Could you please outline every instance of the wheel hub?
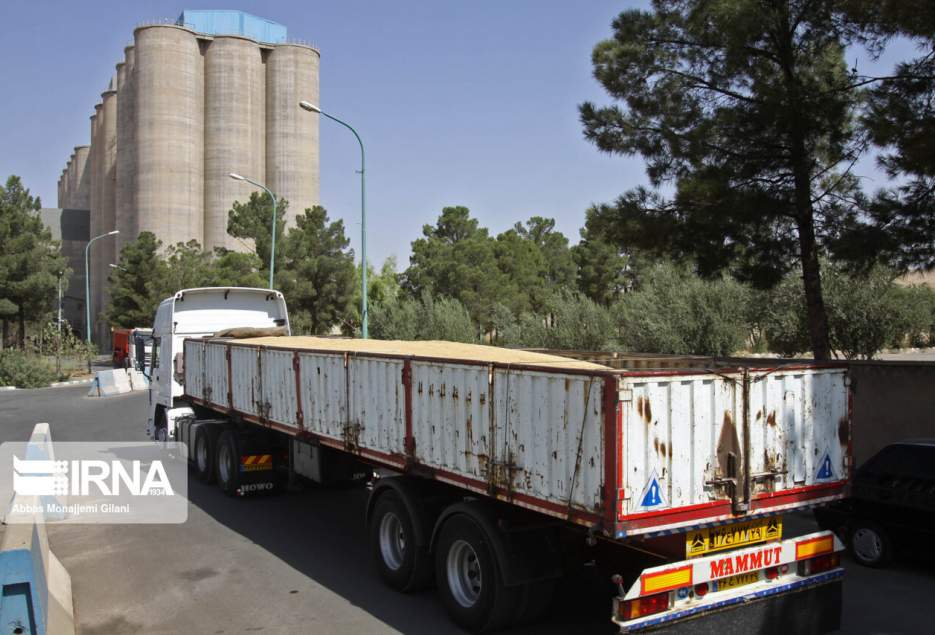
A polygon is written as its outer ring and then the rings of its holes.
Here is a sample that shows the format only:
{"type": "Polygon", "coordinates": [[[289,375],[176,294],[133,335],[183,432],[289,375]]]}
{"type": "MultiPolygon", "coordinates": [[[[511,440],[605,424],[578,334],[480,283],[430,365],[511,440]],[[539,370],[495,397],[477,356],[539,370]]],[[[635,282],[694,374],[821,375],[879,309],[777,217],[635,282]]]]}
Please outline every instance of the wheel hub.
{"type": "Polygon", "coordinates": [[[447,579],[449,587],[455,600],[463,607],[470,608],[478,601],[482,590],[482,571],[476,552],[468,542],[463,540],[457,540],[450,547],[446,562],[447,579]]]}
{"type": "Polygon", "coordinates": [[[853,540],[853,544],[854,550],[859,557],[865,561],[872,562],[879,560],[883,550],[881,537],[874,530],[867,528],[860,528],[854,533],[853,540]]]}
{"type": "Polygon", "coordinates": [[[406,547],[406,539],[402,522],[394,512],[388,512],[381,518],[379,530],[380,549],[383,560],[387,567],[394,571],[398,570],[403,565],[406,547]]]}

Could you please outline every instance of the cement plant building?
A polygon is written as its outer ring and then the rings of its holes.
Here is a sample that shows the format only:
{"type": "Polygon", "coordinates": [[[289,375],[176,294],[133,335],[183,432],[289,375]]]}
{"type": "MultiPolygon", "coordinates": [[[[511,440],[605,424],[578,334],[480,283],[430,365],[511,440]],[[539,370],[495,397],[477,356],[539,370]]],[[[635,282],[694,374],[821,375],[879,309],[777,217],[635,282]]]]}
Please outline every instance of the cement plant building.
{"type": "Polygon", "coordinates": [[[306,44],[288,41],[285,26],[238,11],[185,11],[175,22],[139,25],[90,119],[90,144],[76,147],[58,182],[58,208],[90,210],[90,238],[119,229],[118,237],[98,240],[91,249],[92,320],[98,344],[107,344],[110,325],[100,316],[110,298],[106,284],[110,263],[116,263],[121,247],[144,231],[152,231],[165,247],[195,239],[209,251],[218,246],[241,251],[246,247],[226,234],[228,212],[235,201],[245,201],[255,187],[228,177],[232,171],[262,183],[288,202],[287,226],[296,215],[319,202],[319,116],[299,109],[301,99],[319,103],[319,51],[306,44]]]}

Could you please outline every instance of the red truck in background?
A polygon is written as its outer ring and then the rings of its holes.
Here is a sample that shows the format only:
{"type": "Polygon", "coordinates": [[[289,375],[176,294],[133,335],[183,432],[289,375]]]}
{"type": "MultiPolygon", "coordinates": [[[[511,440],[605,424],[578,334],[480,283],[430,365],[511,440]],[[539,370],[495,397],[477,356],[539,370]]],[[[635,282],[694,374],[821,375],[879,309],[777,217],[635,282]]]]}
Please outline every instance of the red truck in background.
{"type": "Polygon", "coordinates": [[[145,359],[148,355],[151,347],[152,329],[146,328],[124,328],[112,328],[112,362],[114,368],[137,368],[141,370],[145,365],[145,359]]]}

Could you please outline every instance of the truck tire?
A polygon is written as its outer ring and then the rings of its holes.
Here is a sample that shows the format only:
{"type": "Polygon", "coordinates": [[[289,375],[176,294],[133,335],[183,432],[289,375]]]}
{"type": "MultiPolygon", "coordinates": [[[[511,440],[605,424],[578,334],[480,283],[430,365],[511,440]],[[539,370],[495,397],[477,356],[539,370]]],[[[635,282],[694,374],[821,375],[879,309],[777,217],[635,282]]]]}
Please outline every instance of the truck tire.
{"type": "Polygon", "coordinates": [[[876,523],[857,519],[850,525],[848,535],[848,546],[852,556],[861,565],[872,568],[882,568],[886,566],[892,561],[893,553],[892,543],[886,531],[876,523]]]}
{"type": "Polygon", "coordinates": [[[479,526],[465,515],[459,514],[449,518],[441,529],[435,552],[435,565],[436,581],[441,599],[451,619],[461,627],[473,632],[491,631],[507,626],[513,617],[522,587],[507,587],[503,584],[500,565],[496,557],[496,551],[488,542],[497,537],[488,537],[479,526]]]}
{"type": "Polygon", "coordinates": [[[201,481],[208,484],[213,483],[215,476],[215,471],[214,466],[215,458],[217,433],[213,426],[201,425],[196,431],[194,442],[194,458],[193,467],[197,478],[201,481]]]}
{"type": "Polygon", "coordinates": [[[231,496],[237,495],[240,487],[240,444],[234,430],[225,430],[218,439],[215,465],[216,465],[216,477],[218,485],[222,491],[231,496]]]}
{"type": "Polygon", "coordinates": [[[412,518],[397,492],[388,489],[379,496],[370,515],[370,525],[368,529],[371,552],[381,577],[391,588],[403,592],[407,592],[423,588],[431,578],[432,570],[431,557],[426,548],[417,544],[412,518]]]}

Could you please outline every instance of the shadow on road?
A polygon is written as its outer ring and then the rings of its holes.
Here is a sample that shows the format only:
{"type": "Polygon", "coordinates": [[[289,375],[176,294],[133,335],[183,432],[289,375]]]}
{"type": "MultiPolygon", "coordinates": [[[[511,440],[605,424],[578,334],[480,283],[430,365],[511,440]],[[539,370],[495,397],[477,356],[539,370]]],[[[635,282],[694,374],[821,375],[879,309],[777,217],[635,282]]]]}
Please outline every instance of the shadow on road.
{"type": "MultiPolygon", "coordinates": [[[[367,491],[365,487],[310,488],[302,491],[245,499],[228,498],[215,488],[191,479],[189,487],[190,501],[216,520],[287,563],[306,576],[336,593],[389,626],[404,633],[461,633],[448,619],[433,589],[413,594],[401,594],[385,586],[372,565],[367,546],[364,518],[367,491]]],[[[552,610],[540,623],[512,629],[509,633],[584,633],[607,634],[616,632],[610,621],[610,597],[607,584],[587,579],[586,575],[565,580],[557,592],[552,610]]]]}

